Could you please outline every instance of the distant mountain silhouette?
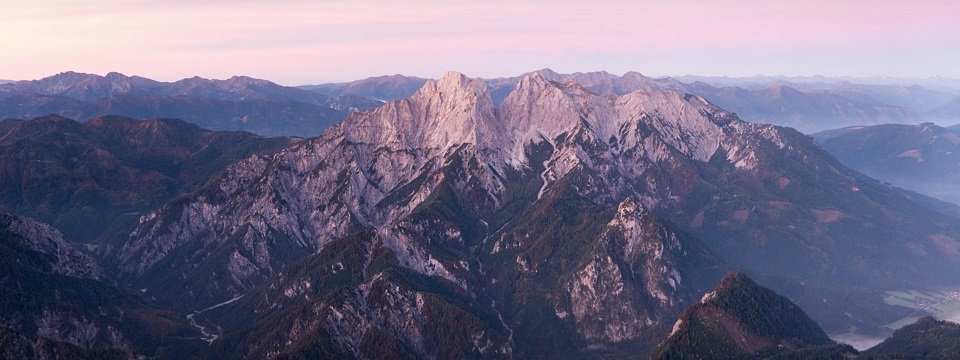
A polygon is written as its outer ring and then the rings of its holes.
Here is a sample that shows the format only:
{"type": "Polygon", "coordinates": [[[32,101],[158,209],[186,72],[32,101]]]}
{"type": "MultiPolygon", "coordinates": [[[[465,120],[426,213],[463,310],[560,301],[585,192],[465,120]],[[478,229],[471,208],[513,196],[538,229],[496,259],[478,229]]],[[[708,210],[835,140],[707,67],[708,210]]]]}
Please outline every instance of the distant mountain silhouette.
{"type": "Polygon", "coordinates": [[[243,130],[265,135],[315,136],[330,125],[340,121],[351,111],[379,106],[379,102],[351,95],[329,96],[291,87],[281,86],[268,81],[239,76],[224,80],[212,80],[196,77],[169,83],[111,72],[105,76],[67,72],[38,80],[14,82],[0,85],[0,118],[30,118],[53,114],[81,120],[104,115],[121,115],[136,118],[178,118],[212,130],[243,130]]]}
{"type": "Polygon", "coordinates": [[[908,189],[955,203],[960,205],[960,133],[931,123],[917,125],[888,124],[863,127],[852,127],[822,132],[812,135],[822,147],[848,166],[880,180],[908,189]]]}

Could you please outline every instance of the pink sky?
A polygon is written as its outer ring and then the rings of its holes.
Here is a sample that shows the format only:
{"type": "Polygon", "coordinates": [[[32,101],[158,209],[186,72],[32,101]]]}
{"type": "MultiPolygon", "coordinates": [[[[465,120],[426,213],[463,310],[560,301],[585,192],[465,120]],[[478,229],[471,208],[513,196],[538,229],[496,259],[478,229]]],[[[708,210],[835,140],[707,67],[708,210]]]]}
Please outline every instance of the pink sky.
{"type": "Polygon", "coordinates": [[[634,70],[653,75],[691,74],[745,76],[754,74],[886,76],[924,77],[933,76],[960,77],[960,9],[960,1],[900,1],[878,0],[788,1],[766,0],[724,1],[485,1],[328,1],[49,0],[0,0],[0,53],[0,78],[33,79],[68,70],[102,74],[113,70],[167,81],[192,76],[223,78],[238,74],[264,78],[290,85],[339,81],[392,73],[435,77],[447,70],[460,70],[472,76],[497,77],[548,67],[561,72],[607,70],[616,73],[634,70]]]}

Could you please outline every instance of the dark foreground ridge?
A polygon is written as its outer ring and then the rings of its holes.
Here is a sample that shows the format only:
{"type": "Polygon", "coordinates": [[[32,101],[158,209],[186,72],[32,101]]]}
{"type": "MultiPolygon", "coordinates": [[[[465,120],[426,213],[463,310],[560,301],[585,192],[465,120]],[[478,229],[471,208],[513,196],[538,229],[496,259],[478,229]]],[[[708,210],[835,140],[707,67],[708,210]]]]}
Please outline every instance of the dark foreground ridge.
{"type": "Polygon", "coordinates": [[[862,353],[869,358],[892,359],[960,359],[960,325],[945,321],[939,321],[931,317],[925,317],[920,319],[915,323],[904,327],[894,332],[892,336],[876,346],[862,353]]]}
{"type": "Polygon", "coordinates": [[[741,272],[733,271],[726,275],[715,288],[706,294],[701,301],[684,311],[675,325],[671,334],[657,349],[653,359],[746,359],[781,358],[829,358],[857,353],[851,346],[834,343],[822,329],[797,306],[784,297],[754,282],[741,272]]]}

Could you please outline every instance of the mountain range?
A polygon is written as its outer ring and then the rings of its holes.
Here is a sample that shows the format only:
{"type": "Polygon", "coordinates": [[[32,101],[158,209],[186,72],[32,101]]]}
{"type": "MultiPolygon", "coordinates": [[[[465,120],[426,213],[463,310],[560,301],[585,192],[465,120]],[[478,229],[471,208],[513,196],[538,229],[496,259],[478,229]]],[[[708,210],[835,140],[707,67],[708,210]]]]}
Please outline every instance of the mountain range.
{"type": "Polygon", "coordinates": [[[82,120],[104,115],[120,115],[142,119],[157,118],[179,118],[211,130],[243,130],[265,135],[314,136],[327,127],[343,119],[348,112],[378,106],[378,102],[355,96],[347,95],[332,97],[304,90],[277,85],[268,81],[239,76],[224,80],[212,80],[196,77],[169,83],[115,73],[102,76],[70,72],[66,72],[39,80],[14,82],[0,85],[0,118],[30,118],[52,114],[82,120]]]}
{"type": "MultiPolygon", "coordinates": [[[[601,71],[584,73],[560,74],[547,68],[515,77],[486,79],[496,105],[509,93],[520,78],[533,73],[537,73],[552,81],[563,82],[568,81],[577,82],[589,90],[602,95],[615,94],[620,95],[643,89],[652,89],[682,92],[698,95],[725,109],[737,113],[743,120],[793,127],[804,132],[814,132],[854,125],[871,125],[887,123],[919,123],[923,121],[934,121],[947,124],[960,123],[960,113],[955,105],[960,101],[960,85],[950,82],[936,82],[904,79],[885,81],[870,81],[866,79],[830,78],[826,77],[798,78],[765,77],[757,78],[679,77],[648,78],[636,72],[628,72],[620,76],[601,71]]],[[[394,75],[367,79],[348,83],[305,86],[301,88],[337,95],[337,89],[349,89],[345,93],[385,100],[401,99],[412,95],[425,80],[421,78],[394,75]]]]}
{"type": "MultiPolygon", "coordinates": [[[[654,354],[682,318],[690,324],[716,314],[721,330],[748,308],[775,307],[744,322],[762,338],[750,353],[778,343],[796,351],[849,351],[823,334],[852,329],[885,335],[883,326],[914,314],[911,309],[882,302],[889,290],[955,288],[960,259],[960,207],[883,183],[845,166],[805,135],[791,128],[747,122],[671,79],[649,79],[635,72],[619,77],[601,73],[562,75],[539,70],[516,79],[476,80],[454,71],[423,83],[412,95],[351,113],[314,139],[267,138],[247,133],[207,131],[182,121],[162,119],[142,121],[113,116],[96,117],[82,123],[56,116],[0,122],[6,209],[16,221],[45,229],[41,238],[15,228],[1,238],[33,261],[16,291],[54,273],[60,281],[35,291],[54,306],[65,306],[58,289],[77,289],[77,277],[108,299],[129,299],[119,305],[96,297],[81,309],[102,309],[97,329],[107,328],[134,308],[170,325],[140,341],[136,331],[93,344],[77,337],[53,337],[18,319],[43,318],[44,312],[30,307],[0,321],[17,344],[37,344],[44,338],[94,350],[110,347],[164,359],[193,355],[214,358],[529,358],[624,358],[654,354]],[[55,273],[60,258],[28,244],[58,238],[57,246],[89,272],[55,273]]],[[[397,89],[386,77],[369,83],[384,96],[397,89]]]]}
{"type": "MultiPolygon", "coordinates": [[[[84,121],[95,116],[118,115],[142,119],[157,118],[179,118],[213,130],[243,130],[263,135],[314,136],[343,119],[352,111],[368,109],[413,95],[428,79],[401,75],[378,76],[349,82],[287,87],[262,80],[239,76],[224,80],[210,80],[197,77],[171,82],[160,82],[141,77],[112,73],[102,76],[71,72],[66,72],[38,80],[0,83],[0,118],[26,119],[53,114],[84,121]]],[[[588,90],[601,95],[621,95],[644,89],[682,92],[702,96],[716,105],[736,113],[744,120],[793,127],[804,132],[815,132],[847,126],[934,121],[944,124],[960,123],[960,88],[953,83],[915,80],[880,81],[840,78],[781,78],[777,77],[743,78],[700,77],[650,78],[635,72],[628,72],[620,76],[601,71],[584,73],[560,74],[548,69],[534,71],[551,81],[578,83],[588,90]]],[[[514,77],[485,79],[495,105],[499,104],[513,89],[517,82],[533,72],[514,77]]]]}

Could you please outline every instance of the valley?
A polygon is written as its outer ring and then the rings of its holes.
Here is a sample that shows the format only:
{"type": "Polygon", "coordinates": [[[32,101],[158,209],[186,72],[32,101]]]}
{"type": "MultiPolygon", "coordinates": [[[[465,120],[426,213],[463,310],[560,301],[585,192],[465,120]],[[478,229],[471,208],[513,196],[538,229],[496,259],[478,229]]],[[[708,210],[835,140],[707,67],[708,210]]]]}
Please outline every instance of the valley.
{"type": "Polygon", "coordinates": [[[918,314],[885,325],[885,327],[895,330],[912,323],[921,318],[927,316],[932,316],[940,320],[944,320],[953,322],[960,323],[960,291],[955,290],[931,292],[913,290],[888,292],[883,301],[887,304],[906,307],[916,310],[918,314]]]}

